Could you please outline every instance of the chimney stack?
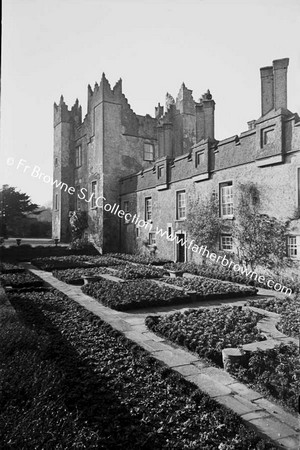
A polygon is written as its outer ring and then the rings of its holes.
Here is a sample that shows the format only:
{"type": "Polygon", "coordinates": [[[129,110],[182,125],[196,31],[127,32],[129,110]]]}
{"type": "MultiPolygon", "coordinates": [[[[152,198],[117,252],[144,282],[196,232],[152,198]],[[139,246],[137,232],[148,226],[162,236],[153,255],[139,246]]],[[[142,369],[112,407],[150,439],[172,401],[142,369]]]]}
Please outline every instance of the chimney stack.
{"type": "Polygon", "coordinates": [[[274,105],[275,109],[282,108],[287,108],[287,70],[289,63],[288,57],[283,59],[273,61],[274,81],[274,105]]]}
{"type": "Polygon", "coordinates": [[[209,90],[204,94],[200,100],[200,103],[196,104],[196,141],[199,142],[200,140],[209,138],[214,139],[214,117],[215,103],[209,90]]]}
{"type": "Polygon", "coordinates": [[[283,59],[273,61],[273,66],[264,67],[260,69],[261,77],[261,104],[262,116],[263,116],[273,109],[287,108],[287,69],[289,62],[288,57],[283,59]]]}

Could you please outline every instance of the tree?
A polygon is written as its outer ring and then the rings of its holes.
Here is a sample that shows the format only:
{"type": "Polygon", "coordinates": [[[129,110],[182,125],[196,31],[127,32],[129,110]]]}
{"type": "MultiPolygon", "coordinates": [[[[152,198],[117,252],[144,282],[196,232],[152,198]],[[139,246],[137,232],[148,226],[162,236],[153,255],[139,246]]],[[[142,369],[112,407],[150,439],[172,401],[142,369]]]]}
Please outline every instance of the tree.
{"type": "Polygon", "coordinates": [[[233,233],[238,243],[238,255],[240,262],[248,266],[253,270],[257,265],[263,265],[268,268],[273,268],[285,265],[286,248],[285,243],[286,224],[273,217],[260,213],[261,203],[259,189],[255,183],[250,182],[248,183],[239,185],[238,203],[235,209],[235,222],[233,228],[233,233]]]}
{"type": "Polygon", "coordinates": [[[0,228],[2,236],[7,237],[8,235],[23,236],[24,226],[24,222],[27,218],[28,214],[38,215],[42,211],[38,211],[38,205],[32,202],[29,196],[25,193],[17,191],[15,187],[9,187],[8,185],[4,185],[0,193],[0,228]]]}
{"type": "Polygon", "coordinates": [[[198,246],[205,245],[210,249],[215,249],[221,229],[222,222],[219,216],[219,203],[217,198],[214,194],[210,194],[209,196],[202,200],[195,198],[190,201],[190,207],[187,216],[187,230],[198,246]]]}

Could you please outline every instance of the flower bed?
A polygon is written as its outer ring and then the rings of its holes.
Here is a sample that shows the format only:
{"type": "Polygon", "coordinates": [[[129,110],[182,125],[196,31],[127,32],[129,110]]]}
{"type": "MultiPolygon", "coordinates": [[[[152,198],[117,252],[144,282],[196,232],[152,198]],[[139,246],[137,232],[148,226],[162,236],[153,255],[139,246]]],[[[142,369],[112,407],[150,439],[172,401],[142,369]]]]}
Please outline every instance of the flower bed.
{"type": "Polygon", "coordinates": [[[152,450],[169,449],[259,449],[272,450],[275,445],[256,435],[254,431],[246,427],[239,417],[198,390],[179,375],[168,369],[122,335],[68,298],[54,290],[46,295],[34,293],[11,296],[11,300],[24,322],[24,326],[14,318],[0,329],[0,361],[3,368],[1,376],[0,448],[71,448],[152,450]]]}
{"type": "Polygon", "coordinates": [[[4,262],[0,262],[0,274],[17,273],[25,272],[24,271],[24,269],[12,263],[6,262],[2,261],[4,262]]]}
{"type": "Polygon", "coordinates": [[[195,291],[201,298],[228,297],[232,298],[233,297],[256,295],[257,291],[256,288],[236,285],[232,283],[215,280],[203,277],[198,276],[191,278],[168,278],[161,280],[169,284],[185,288],[186,290],[195,291]]]}
{"type": "Polygon", "coordinates": [[[116,259],[111,257],[101,256],[84,256],[70,255],[72,256],[62,257],[38,258],[39,259],[32,260],[32,264],[40,268],[40,269],[49,271],[75,268],[96,267],[114,266],[126,264],[116,259]]]}
{"type": "Polygon", "coordinates": [[[103,280],[83,286],[82,291],[85,293],[100,301],[104,305],[117,310],[122,311],[138,308],[152,306],[165,306],[171,304],[177,304],[191,299],[190,297],[183,293],[170,287],[160,286],[157,283],[146,280],[132,281],[123,282],[119,283],[107,280],[103,280]]]}
{"type": "Polygon", "coordinates": [[[295,298],[291,298],[287,297],[283,299],[273,298],[258,300],[251,300],[247,302],[247,305],[273,312],[281,315],[280,319],[276,326],[278,330],[287,335],[295,338],[299,338],[300,326],[300,294],[295,298]]]}
{"type": "Polygon", "coordinates": [[[241,307],[223,307],[210,310],[206,309],[195,309],[164,316],[148,316],[146,319],[146,324],[150,330],[167,338],[171,341],[184,346],[189,350],[211,360],[222,367],[222,349],[230,347],[237,347],[241,345],[257,341],[265,340],[265,338],[256,328],[257,322],[261,319],[260,315],[249,310],[242,310],[241,307]]]}
{"type": "Polygon", "coordinates": [[[60,280],[66,283],[73,284],[83,284],[83,278],[89,276],[99,276],[106,273],[111,273],[109,270],[104,267],[100,268],[98,267],[94,267],[92,268],[77,268],[61,270],[57,270],[53,271],[53,275],[60,280]]]}
{"type": "Polygon", "coordinates": [[[258,351],[252,354],[246,368],[231,368],[231,373],[237,377],[241,381],[248,384],[266,395],[270,395],[292,410],[294,412],[298,412],[298,395],[300,391],[300,365],[299,350],[297,346],[293,344],[288,346],[281,344],[270,350],[262,351],[258,351]]]}
{"type": "Polygon", "coordinates": [[[30,273],[25,272],[23,273],[14,273],[4,274],[0,275],[0,283],[5,287],[10,286],[14,288],[34,287],[39,286],[43,286],[44,284],[42,280],[36,276],[30,273]]]}
{"type": "Polygon", "coordinates": [[[124,279],[150,278],[158,278],[163,277],[163,276],[166,272],[165,270],[156,268],[155,267],[139,265],[140,266],[131,265],[133,266],[127,265],[123,267],[117,270],[118,271],[114,274],[117,276],[124,279]]]}
{"type": "MultiPolygon", "coordinates": [[[[215,265],[200,265],[193,262],[189,262],[187,263],[175,263],[167,264],[164,266],[166,269],[177,270],[181,270],[193,274],[216,279],[254,286],[267,289],[272,289],[267,285],[268,279],[266,276],[266,281],[262,283],[259,283],[249,277],[247,277],[236,272],[231,269],[222,266],[216,263],[215,265]]],[[[278,283],[289,288],[295,293],[300,292],[300,286],[299,282],[294,281],[286,277],[276,277],[278,283]]]]}
{"type": "Polygon", "coordinates": [[[171,262],[170,261],[170,260],[162,258],[157,258],[148,256],[138,255],[134,255],[122,253],[111,253],[110,256],[127,261],[140,264],[151,265],[164,265],[171,262]]]}

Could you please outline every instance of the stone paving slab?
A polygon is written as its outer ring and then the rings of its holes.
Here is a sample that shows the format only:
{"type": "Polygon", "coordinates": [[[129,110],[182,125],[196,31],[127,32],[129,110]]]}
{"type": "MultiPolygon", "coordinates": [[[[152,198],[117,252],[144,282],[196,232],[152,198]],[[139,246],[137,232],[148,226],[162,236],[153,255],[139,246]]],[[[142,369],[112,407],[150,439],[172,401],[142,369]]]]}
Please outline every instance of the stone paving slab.
{"type": "MultiPolygon", "coordinates": [[[[154,308],[141,311],[122,312],[116,311],[102,305],[94,299],[84,294],[79,286],[70,286],[58,280],[48,272],[32,269],[30,265],[26,263],[26,267],[50,285],[61,291],[112,326],[122,332],[129,338],[148,351],[154,357],[163,362],[188,380],[196,384],[200,390],[205,392],[221,404],[231,409],[238,414],[250,425],[260,433],[274,440],[283,448],[294,450],[299,450],[297,435],[300,428],[297,418],[265,399],[258,393],[239,383],[223,370],[209,365],[206,361],[200,359],[191,353],[180,348],[174,344],[167,342],[148,330],[143,321],[148,314],[168,314],[184,307],[154,308]]],[[[214,301],[203,305],[210,308],[219,307],[222,302],[214,301]]],[[[201,305],[192,304],[194,308],[201,305]]],[[[230,301],[233,305],[238,303],[230,301]]]]}
{"type": "Polygon", "coordinates": [[[201,373],[194,375],[188,376],[185,378],[197,385],[199,389],[214,398],[217,397],[225,396],[229,396],[232,392],[228,387],[220,383],[215,381],[207,375],[201,373]]]}
{"type": "Polygon", "coordinates": [[[218,402],[222,404],[228,408],[231,409],[238,414],[242,416],[248,413],[252,413],[258,411],[262,411],[262,409],[258,405],[254,405],[252,402],[248,401],[237,395],[235,395],[235,396],[226,394],[217,398],[218,402]]]}

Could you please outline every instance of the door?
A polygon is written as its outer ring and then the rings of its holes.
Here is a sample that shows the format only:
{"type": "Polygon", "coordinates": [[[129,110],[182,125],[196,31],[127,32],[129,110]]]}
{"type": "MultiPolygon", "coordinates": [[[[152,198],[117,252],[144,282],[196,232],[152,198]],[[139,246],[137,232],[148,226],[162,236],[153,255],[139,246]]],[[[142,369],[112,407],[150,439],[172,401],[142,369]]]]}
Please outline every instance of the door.
{"type": "Polygon", "coordinates": [[[177,236],[176,242],[177,240],[176,247],[176,261],[179,262],[185,262],[185,254],[186,252],[185,245],[183,245],[185,242],[185,234],[181,233],[179,233],[175,235],[177,236]]]}

